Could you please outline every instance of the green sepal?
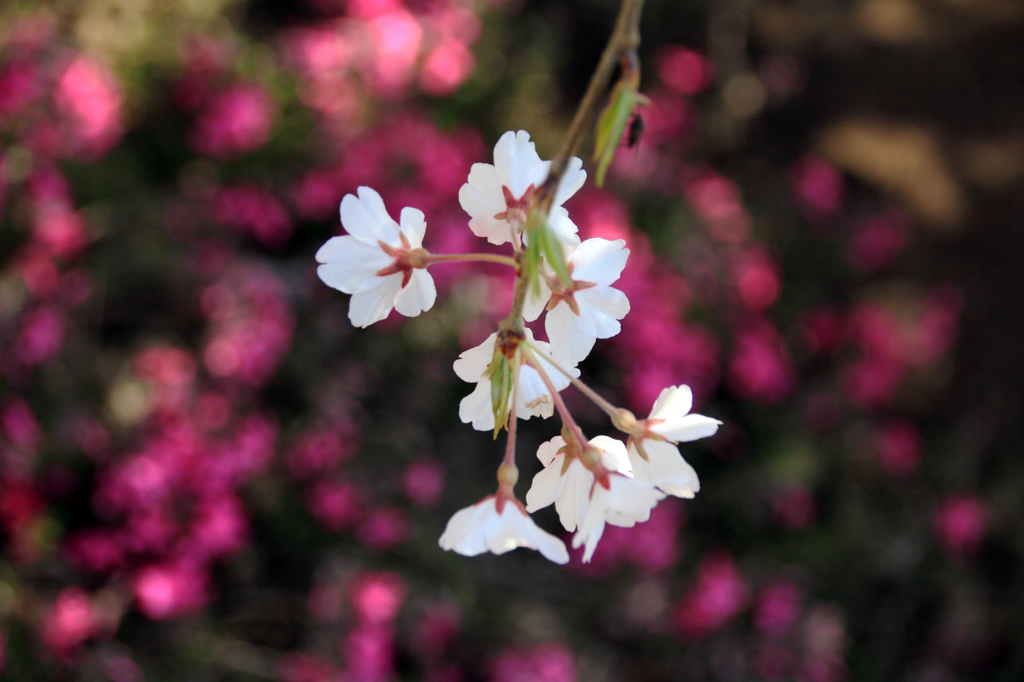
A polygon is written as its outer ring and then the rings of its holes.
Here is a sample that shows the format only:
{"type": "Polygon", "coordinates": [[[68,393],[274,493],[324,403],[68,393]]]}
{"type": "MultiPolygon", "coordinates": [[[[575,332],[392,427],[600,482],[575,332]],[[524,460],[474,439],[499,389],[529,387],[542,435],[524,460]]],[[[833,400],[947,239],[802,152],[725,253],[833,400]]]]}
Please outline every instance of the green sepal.
{"type": "Polygon", "coordinates": [[[510,400],[514,383],[514,376],[513,369],[508,360],[500,350],[496,349],[492,360],[485,375],[491,379],[491,391],[492,407],[494,418],[494,437],[496,438],[501,429],[507,427],[510,400]]]}
{"type": "Polygon", "coordinates": [[[603,186],[606,171],[612,160],[634,109],[638,104],[646,105],[649,100],[637,91],[638,83],[633,79],[624,77],[617,82],[608,102],[598,119],[595,135],[595,150],[593,159],[597,164],[595,183],[598,187],[603,186]]]}
{"type": "Polygon", "coordinates": [[[548,227],[546,222],[542,222],[539,228],[534,235],[534,240],[538,242],[548,263],[555,272],[562,285],[568,287],[572,285],[572,280],[566,262],[564,253],[561,244],[555,235],[548,227]]]}

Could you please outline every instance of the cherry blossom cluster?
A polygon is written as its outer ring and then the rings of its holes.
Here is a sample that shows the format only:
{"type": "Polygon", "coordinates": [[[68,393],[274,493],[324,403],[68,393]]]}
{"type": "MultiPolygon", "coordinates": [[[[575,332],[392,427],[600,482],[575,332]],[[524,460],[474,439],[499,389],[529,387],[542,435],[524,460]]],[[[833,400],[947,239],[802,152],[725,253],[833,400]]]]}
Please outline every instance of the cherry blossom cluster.
{"type": "Polygon", "coordinates": [[[349,318],[354,325],[364,328],[389,316],[393,309],[410,318],[432,308],[438,292],[427,268],[440,262],[485,261],[510,265],[517,273],[510,314],[483,343],[462,353],[453,365],[457,376],[476,387],[460,403],[459,418],[480,431],[508,431],[505,459],[498,470],[498,491],[453,515],[439,541],[442,548],[470,556],[488,552],[501,554],[518,547],[533,548],[555,563],[566,563],[570,557],[562,540],[538,527],[528,514],[553,504],[566,531],[573,532],[572,546],[584,548],[583,561],[589,563],[607,524],[629,528],[650,518],[651,510],[667,495],[691,499],[700,488],[697,474],[678,451],[677,444],[713,435],[721,422],[690,411],[694,397],[686,385],[662,389],[647,419],[639,419],[626,409],[613,406],[579,380],[578,364],[588,356],[597,340],[616,336],[631,305],[623,292],[612,286],[620,277],[630,254],[624,239],[609,240],[597,237],[581,241],[564,203],[582,187],[587,177],[580,159],[572,157],[559,177],[550,178],[552,162],[541,160],[527,131],[508,131],[494,147],[494,164],[475,163],[458,194],[473,234],[495,245],[510,244],[513,254],[433,254],[422,247],[426,226],[424,212],[407,206],[394,221],[377,191],[365,186],[342,198],[340,219],[347,234],[331,238],[316,254],[319,277],[330,286],[351,295],[349,318]],[[525,505],[516,498],[515,434],[518,419],[551,417],[557,410],[563,423],[562,434],[543,444],[536,454],[545,468],[534,477],[525,505]],[[559,394],[571,384],[596,403],[628,437],[625,442],[606,436],[586,439],[559,394]],[[537,340],[526,325],[543,315],[548,342],[537,340]]]}

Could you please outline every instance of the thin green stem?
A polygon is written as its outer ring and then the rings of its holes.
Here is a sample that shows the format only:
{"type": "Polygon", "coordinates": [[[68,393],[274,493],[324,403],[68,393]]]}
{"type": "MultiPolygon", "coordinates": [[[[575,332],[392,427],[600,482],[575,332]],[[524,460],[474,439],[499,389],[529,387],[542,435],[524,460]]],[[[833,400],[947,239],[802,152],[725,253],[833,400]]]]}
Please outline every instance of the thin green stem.
{"type": "Polygon", "coordinates": [[[538,203],[545,216],[549,210],[562,176],[570,158],[576,154],[587,133],[592,126],[602,97],[608,88],[617,64],[623,57],[632,58],[640,42],[639,22],[644,0],[623,0],[612,34],[560,147],[552,162],[548,179],[542,189],[538,203]]]}
{"type": "MultiPolygon", "coordinates": [[[[587,397],[592,400],[595,404],[613,419],[619,414],[620,410],[601,396],[557,362],[552,360],[550,363],[587,397]]],[[[536,348],[528,341],[526,343],[530,345],[532,350],[536,348]]]]}
{"type": "Polygon", "coordinates": [[[516,260],[512,257],[495,254],[473,253],[475,254],[431,254],[423,257],[422,262],[426,265],[432,265],[437,263],[458,262],[488,262],[506,265],[513,267],[517,266],[516,260]]]}
{"type": "Polygon", "coordinates": [[[529,365],[537,371],[548,390],[564,424],[578,441],[581,450],[587,447],[588,441],[580,428],[573,419],[569,411],[546,371],[530,349],[526,348],[524,352],[524,357],[529,365]]]}

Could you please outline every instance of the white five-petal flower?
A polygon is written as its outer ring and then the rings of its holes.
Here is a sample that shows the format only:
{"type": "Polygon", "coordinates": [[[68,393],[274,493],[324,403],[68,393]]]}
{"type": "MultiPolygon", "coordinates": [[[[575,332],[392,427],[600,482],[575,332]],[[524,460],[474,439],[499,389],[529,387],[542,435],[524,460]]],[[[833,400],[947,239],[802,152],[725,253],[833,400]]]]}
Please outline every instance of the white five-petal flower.
{"type": "MultiPolygon", "coordinates": [[[[595,477],[582,463],[578,455],[572,457],[566,466],[569,447],[560,435],[540,446],[537,455],[545,468],[536,474],[526,498],[526,510],[531,513],[554,503],[563,527],[568,531],[574,531],[584,520],[590,505],[591,492],[594,487],[595,477]]],[[[590,444],[600,451],[602,463],[607,470],[630,476],[632,471],[625,446],[621,442],[606,436],[598,436],[590,440],[590,444]]]]}
{"type": "Polygon", "coordinates": [[[556,537],[538,527],[516,499],[506,499],[499,512],[496,496],[492,495],[469,507],[463,508],[452,516],[439,540],[439,545],[446,550],[451,550],[466,556],[474,556],[488,551],[498,555],[519,547],[535,549],[552,562],[566,564],[569,558],[564,543],[556,537]]]}
{"type": "Polygon", "coordinates": [[[687,442],[710,436],[715,434],[722,422],[702,415],[689,413],[692,406],[692,392],[687,385],[665,388],[659,396],[646,423],[647,431],[661,438],[643,438],[640,443],[648,459],[642,457],[635,443],[630,443],[629,454],[635,478],[649,483],[671,495],[691,499],[700,488],[698,477],[693,468],[685,461],[674,443],[687,442]]]}
{"type": "MultiPolygon", "coordinates": [[[[494,355],[498,333],[492,333],[482,344],[461,354],[454,364],[454,371],[464,381],[477,384],[475,390],[460,402],[459,417],[465,423],[471,423],[475,429],[486,431],[495,429],[491,390],[491,380],[485,375],[494,355]]],[[[523,420],[537,415],[544,418],[552,416],[554,408],[552,397],[537,370],[524,364],[521,368],[517,394],[516,413],[523,420]]],[[[525,332],[527,341],[537,350],[534,355],[544,366],[545,371],[555,388],[560,391],[568,386],[570,380],[550,363],[551,356],[548,344],[534,340],[532,332],[527,328],[525,332]]],[[[579,375],[578,369],[570,368],[575,377],[579,375]]]]}
{"type": "Polygon", "coordinates": [[[568,288],[552,280],[556,290],[549,300],[545,325],[555,360],[563,364],[576,365],[588,355],[598,338],[605,339],[617,335],[621,329],[619,321],[629,312],[630,304],[624,293],[610,286],[619,278],[629,255],[623,239],[612,241],[599,238],[585,240],[573,253],[569,260],[572,283],[568,288]]]}
{"type": "Polygon", "coordinates": [[[399,225],[390,217],[379,194],[370,187],[358,187],[358,196],[347,194],[340,205],[341,222],[348,234],[331,238],[317,251],[316,260],[321,264],[317,270],[318,275],[327,285],[352,295],[348,316],[354,325],[364,327],[387,317],[393,307],[405,316],[413,317],[431,308],[435,302],[436,292],[433,279],[425,269],[412,267],[407,260],[410,253],[421,247],[426,225],[423,213],[416,208],[402,208],[399,225]]]}
{"type": "Polygon", "coordinates": [[[646,482],[617,473],[612,473],[608,476],[609,488],[600,484],[594,485],[586,515],[573,538],[572,546],[576,548],[585,544],[583,562],[589,562],[604,531],[606,523],[622,527],[631,527],[640,522],[646,522],[650,516],[650,511],[666,495],[646,482]]]}
{"type": "MultiPolygon", "coordinates": [[[[459,192],[460,204],[471,217],[469,225],[474,234],[496,245],[508,242],[519,243],[519,232],[526,221],[526,216],[535,194],[547,179],[552,162],[541,160],[528,133],[521,130],[517,132],[509,131],[501,136],[494,148],[494,164],[477,163],[472,166],[468,179],[459,192]]],[[[561,205],[580,189],[586,178],[580,158],[572,157],[562,176],[548,219],[548,226],[559,239],[571,247],[579,243],[577,228],[568,217],[568,213],[561,205]]]]}

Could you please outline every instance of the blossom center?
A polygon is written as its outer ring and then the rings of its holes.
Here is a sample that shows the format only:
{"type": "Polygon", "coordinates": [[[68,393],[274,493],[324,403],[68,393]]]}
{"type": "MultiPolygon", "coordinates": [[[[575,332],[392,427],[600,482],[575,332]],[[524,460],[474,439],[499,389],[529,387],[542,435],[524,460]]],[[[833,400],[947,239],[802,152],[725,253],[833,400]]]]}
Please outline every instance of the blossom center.
{"type": "Polygon", "coordinates": [[[403,288],[407,285],[411,278],[414,265],[410,260],[413,250],[409,241],[405,234],[400,232],[399,235],[402,243],[402,247],[396,247],[389,245],[379,239],[378,244],[385,253],[395,259],[392,264],[376,272],[376,276],[385,277],[393,274],[402,273],[403,277],[401,288],[403,288]]]}
{"type": "MultiPolygon", "coordinates": [[[[555,308],[559,303],[564,301],[573,313],[578,316],[580,315],[579,306],[575,298],[575,292],[598,286],[596,283],[578,280],[573,280],[569,286],[565,286],[556,278],[551,278],[548,283],[553,293],[545,309],[549,311],[555,308]]],[[[568,263],[568,269],[571,277],[574,267],[574,263],[568,263]]]]}
{"type": "Polygon", "coordinates": [[[494,215],[495,220],[504,220],[509,222],[515,229],[525,224],[530,206],[532,204],[536,189],[534,184],[530,184],[523,194],[517,199],[508,187],[503,185],[502,190],[506,206],[506,210],[494,215]]]}

